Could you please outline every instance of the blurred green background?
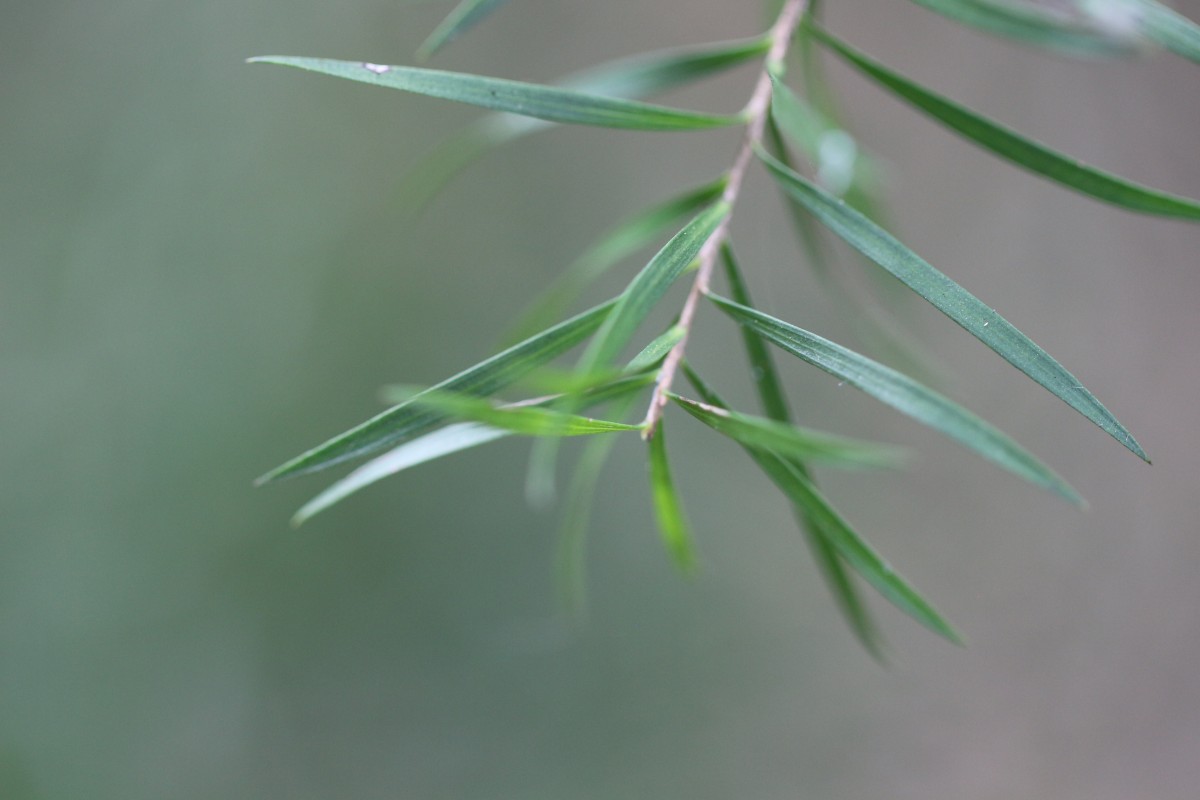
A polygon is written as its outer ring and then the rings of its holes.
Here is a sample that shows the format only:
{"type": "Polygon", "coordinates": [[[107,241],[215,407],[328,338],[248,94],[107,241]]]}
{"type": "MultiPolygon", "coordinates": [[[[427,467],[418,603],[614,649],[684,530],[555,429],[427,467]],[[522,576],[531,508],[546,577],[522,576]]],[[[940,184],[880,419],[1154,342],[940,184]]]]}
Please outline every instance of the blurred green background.
{"type": "MultiPolygon", "coordinates": [[[[698,536],[703,569],[693,581],[678,577],[656,541],[638,442],[625,442],[605,476],[589,546],[590,602],[586,619],[565,616],[553,588],[555,513],[531,511],[521,499],[526,447],[507,441],[381,483],[294,532],[287,518],[328,476],[253,490],[253,476],[376,411],[383,383],[431,383],[488,355],[523,302],[613,220],[710,177],[730,160],[736,132],[671,135],[568,129],[535,136],[476,164],[414,221],[397,191],[399,177],[474,111],[242,60],[276,52],[405,64],[448,3],[110,0],[48,0],[0,5],[0,419],[0,798],[39,798],[1089,798],[1192,798],[1200,778],[1200,545],[1196,492],[1200,466],[1197,228],[1125,214],[1058,190],[975,151],[840,69],[832,69],[857,130],[886,160],[895,226],[909,244],[1007,316],[1078,374],[1139,438],[1156,462],[1148,468],[936,314],[908,303],[912,324],[953,377],[943,387],[1057,467],[1093,504],[1080,514],[796,363],[783,362],[801,417],[813,425],[912,445],[922,457],[903,474],[829,475],[827,487],[852,521],[968,634],[970,647],[955,650],[875,601],[897,661],[881,670],[853,642],[824,591],[781,500],[736,449],[684,419],[671,420],[675,466],[698,536]]],[[[1197,67],[1171,57],[1120,63],[1063,62],[963,31],[908,3],[831,2],[830,27],[905,72],[1091,162],[1170,191],[1199,195],[1197,67]]],[[[762,24],[752,4],[520,1],[438,57],[437,66],[537,81],[640,50],[755,34],[762,24]]],[[[853,344],[848,326],[799,264],[769,186],[758,175],[737,213],[733,232],[765,310],[853,344]]],[[[722,388],[749,404],[731,326],[704,308],[695,358],[722,388]]],[[[753,76],[744,71],[668,99],[713,110],[737,109],[753,76]]],[[[632,262],[595,294],[615,291],[638,265],[632,262]]]]}

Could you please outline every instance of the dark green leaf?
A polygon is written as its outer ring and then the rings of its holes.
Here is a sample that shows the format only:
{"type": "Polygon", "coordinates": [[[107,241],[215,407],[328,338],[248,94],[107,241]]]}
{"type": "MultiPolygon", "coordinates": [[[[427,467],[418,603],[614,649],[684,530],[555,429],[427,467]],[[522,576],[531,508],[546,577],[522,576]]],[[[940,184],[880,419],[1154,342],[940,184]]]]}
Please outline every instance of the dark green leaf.
{"type": "Polygon", "coordinates": [[[759,461],[759,465],[796,506],[803,509],[806,517],[818,527],[826,541],[892,604],[934,632],[956,644],[962,644],[962,639],[950,624],[901,576],[863,539],[840,516],[802,473],[781,459],[764,458],[759,461]]]}
{"type": "Polygon", "coordinates": [[[663,427],[661,420],[654,434],[649,440],[649,462],[652,493],[659,528],[666,548],[681,569],[688,571],[694,568],[695,560],[690,529],[682,508],[682,504],[672,481],[666,450],[663,427]]]}
{"type": "Polygon", "coordinates": [[[748,326],[783,349],[841,379],[883,402],[957,441],[1012,472],[1077,504],[1083,504],[1078,494],[1058,476],[1013,441],[990,425],[936,392],[887,367],[813,334],[770,316],[710,294],[711,299],[739,323],[748,326]]]}
{"type": "Polygon", "coordinates": [[[729,214],[729,204],[720,201],[698,215],[662,248],[633,280],[619,297],[616,306],[590,344],[581,360],[580,372],[588,373],[611,364],[645,318],[674,282],[693,262],[702,247],[729,214]]]}
{"type": "Polygon", "coordinates": [[[1051,49],[1070,54],[1100,56],[1126,54],[1130,49],[1130,43],[1115,39],[1068,16],[1045,7],[1005,0],[912,0],[918,4],[960,23],[994,35],[1006,37],[1027,44],[1051,49]]]}
{"type": "Polygon", "coordinates": [[[833,466],[851,468],[894,466],[900,462],[902,454],[898,449],[831,435],[782,422],[753,416],[702,403],[673,394],[670,397],[690,414],[710,427],[747,447],[769,450],[785,458],[819,462],[833,466]]]}
{"type": "Polygon", "coordinates": [[[1127,210],[1156,215],[1186,219],[1200,219],[1200,202],[1161,192],[1086,165],[1019,134],[953,101],[938,95],[874,61],[823,31],[815,30],[813,35],[862,73],[907,102],[971,141],[1013,163],[1073,190],[1127,210]]]}
{"type": "MultiPolygon", "coordinates": [[[[580,342],[600,326],[617,302],[613,299],[524,341],[438,384],[433,388],[487,396],[510,384],[532,370],[548,362],[580,342]]],[[[315,471],[390,446],[428,431],[444,419],[445,415],[407,402],[390,409],[276,468],[257,480],[260,484],[287,476],[315,471]]]]}
{"type": "Polygon", "coordinates": [[[682,131],[728,126],[744,121],[742,115],[711,115],[541,85],[490,77],[419,68],[305,57],[266,56],[249,59],[251,63],[268,63],[289,66],[377,86],[405,91],[554,122],[648,131],[682,131]]]}
{"type": "MultiPolygon", "coordinates": [[[[609,62],[565,78],[560,85],[564,88],[587,93],[630,98],[640,98],[698,80],[741,64],[766,52],[770,40],[761,38],[717,43],[696,48],[664,50],[609,62]]],[[[419,208],[448,180],[488,150],[549,127],[553,124],[539,119],[499,113],[485,116],[448,138],[404,178],[414,206],[419,208]]]]}
{"type": "Polygon", "coordinates": [[[417,52],[418,59],[424,60],[430,57],[442,47],[463,33],[501,5],[506,0],[462,0],[421,45],[417,52]]]}
{"type": "Polygon", "coordinates": [[[1013,365],[1102,429],[1141,458],[1146,459],[1145,453],[1131,435],[1099,401],[1069,372],[1037,345],[996,312],[922,259],[895,238],[864,216],[814,185],[767,154],[760,152],[761,158],[786,191],[807,208],[823,223],[856,249],[889,272],[1013,365]]]}
{"type": "MultiPolygon", "coordinates": [[[[769,351],[761,337],[748,327],[740,326],[753,380],[764,411],[769,418],[782,422],[790,422],[790,414],[779,377],[769,351]]],[[[727,241],[721,248],[722,261],[732,297],[740,305],[753,307],[748,290],[730,246],[727,241]]],[[[712,405],[721,405],[707,400],[712,405]]]]}

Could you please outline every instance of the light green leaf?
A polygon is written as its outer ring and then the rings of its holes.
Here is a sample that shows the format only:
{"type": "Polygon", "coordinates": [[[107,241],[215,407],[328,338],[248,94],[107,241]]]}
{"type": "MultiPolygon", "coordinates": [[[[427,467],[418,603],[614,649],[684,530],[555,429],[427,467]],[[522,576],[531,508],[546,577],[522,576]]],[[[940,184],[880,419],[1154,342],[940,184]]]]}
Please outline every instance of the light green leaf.
{"type": "Polygon", "coordinates": [[[666,356],[673,347],[684,338],[687,332],[685,328],[678,325],[674,325],[653,340],[636,355],[628,364],[625,371],[631,373],[641,372],[656,367],[666,356]]]}
{"type": "Polygon", "coordinates": [[[1176,54],[1200,64],[1200,27],[1196,23],[1161,3],[1150,0],[1092,0],[1090,6],[1101,6],[1102,2],[1117,6],[1118,13],[1127,7],[1134,17],[1139,32],[1157,44],[1176,54]]]}
{"type": "Polygon", "coordinates": [[[266,56],[249,59],[250,63],[267,63],[289,66],[377,86],[405,91],[554,122],[648,131],[680,131],[729,126],[743,121],[743,115],[713,115],[671,108],[542,85],[491,77],[411,67],[304,57],[266,56]]]}
{"type": "Polygon", "coordinates": [[[964,642],[953,627],[848,524],[825,499],[802,473],[781,459],[759,459],[759,465],[796,506],[803,509],[806,517],[818,527],[824,539],[869,583],[892,604],[932,631],[959,645],[964,642]]]}
{"type": "MultiPolygon", "coordinates": [[[[472,422],[452,424],[408,441],[369,461],[329,487],[300,509],[293,518],[293,525],[298,526],[313,516],[369,485],[404,470],[471,448],[513,435],[512,431],[472,422]]],[[[638,375],[620,378],[605,386],[597,387],[586,392],[583,399],[583,406],[588,407],[616,400],[631,402],[639,391],[654,384],[654,375],[638,375]]],[[[553,397],[540,400],[535,405],[546,406],[558,398],[553,397]]],[[[628,406],[622,404],[619,416],[623,416],[628,406]]]]}
{"type": "Polygon", "coordinates": [[[667,456],[663,427],[661,420],[654,434],[649,440],[649,469],[653,500],[658,524],[665,546],[681,570],[690,571],[694,568],[695,560],[690,527],[684,514],[681,501],[673,484],[667,456]]]}
{"type": "Polygon", "coordinates": [[[501,5],[506,0],[462,0],[419,47],[417,54],[418,60],[425,60],[430,57],[446,44],[458,37],[501,5]]]}
{"type": "MultiPolygon", "coordinates": [[[[564,88],[586,93],[631,98],[641,98],[702,79],[739,65],[766,52],[769,42],[764,36],[756,39],[717,43],[696,48],[662,50],[606,63],[564,78],[559,84],[564,88]]],[[[501,113],[487,115],[449,137],[404,178],[414,208],[420,208],[451,178],[490,149],[552,126],[549,121],[501,113]]]]}
{"type": "Polygon", "coordinates": [[[297,526],[363,488],[406,469],[511,435],[509,431],[474,423],[458,423],[437,430],[401,445],[359,467],[315,497],[298,510],[292,520],[293,526],[297,526]]]}
{"type": "Polygon", "coordinates": [[[897,96],[974,143],[1017,165],[1075,191],[1128,210],[1148,214],[1185,219],[1200,219],[1200,204],[1191,199],[1164,193],[1081,163],[1017,133],[960,104],[936,94],[872,60],[826,32],[814,29],[813,33],[820,41],[858,70],[897,96]]]}
{"type": "Polygon", "coordinates": [[[603,274],[612,266],[659,239],[667,228],[691,216],[720,197],[726,182],[722,179],[690,191],[647,209],[623,222],[605,234],[569,265],[557,280],[531,305],[514,328],[516,332],[513,338],[524,338],[528,332],[544,328],[549,320],[561,318],[562,313],[590,283],[603,274]]]}
{"type": "MultiPolygon", "coordinates": [[[[433,388],[486,396],[492,394],[576,345],[599,327],[616,304],[614,299],[538,334],[438,384],[433,388]]],[[[262,476],[256,483],[261,484],[288,476],[315,471],[390,446],[428,431],[444,420],[445,415],[407,402],[394,407],[306,452],[262,476]]]]}
{"type": "Polygon", "coordinates": [[[1001,432],[940,394],[885,366],[827,340],[763,313],[711,294],[709,298],[739,323],[748,326],[779,347],[843,380],[886,404],[957,441],[975,452],[1034,484],[1045,488],[1081,506],[1080,496],[1057,475],[1001,432]]]}
{"type": "Polygon", "coordinates": [[[895,466],[902,460],[902,452],[898,449],[823,433],[791,424],[745,414],[692,400],[672,393],[671,398],[691,415],[715,430],[747,447],[768,450],[786,458],[820,462],[832,466],[848,468],[895,466]]]}
{"type": "Polygon", "coordinates": [[[419,389],[414,387],[409,390],[410,400],[414,405],[442,413],[447,417],[480,423],[521,435],[561,437],[617,432],[642,431],[640,426],[588,418],[543,407],[514,405],[498,406],[486,399],[471,395],[435,389],[419,389]]]}
{"type": "Polygon", "coordinates": [[[996,312],[922,259],[895,238],[861,214],[842,203],[765,153],[759,155],[784,189],[850,245],[892,274],[1018,369],[1051,392],[1140,457],[1146,459],[1146,454],[1125,428],[1076,378],[1036,344],[996,312]]]}
{"type": "Polygon", "coordinates": [[[1120,55],[1130,51],[1130,43],[1112,37],[1069,16],[1046,7],[1006,0],[913,0],[915,3],[960,23],[994,35],[1002,36],[1027,44],[1075,55],[1105,56],[1120,55]]]}
{"type": "Polygon", "coordinates": [[[730,209],[729,204],[722,201],[713,205],[697,216],[665,245],[638,274],[619,297],[616,306],[590,344],[581,360],[580,371],[586,373],[593,372],[613,362],[645,318],[674,282],[693,262],[702,247],[726,218],[730,209]]]}

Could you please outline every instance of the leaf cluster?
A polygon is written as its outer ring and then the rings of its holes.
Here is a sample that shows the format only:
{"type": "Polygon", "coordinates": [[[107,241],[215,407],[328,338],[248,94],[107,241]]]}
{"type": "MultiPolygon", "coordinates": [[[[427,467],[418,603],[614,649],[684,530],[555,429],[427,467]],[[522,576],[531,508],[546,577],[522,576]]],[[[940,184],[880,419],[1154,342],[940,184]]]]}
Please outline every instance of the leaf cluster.
{"type": "MultiPolygon", "coordinates": [[[[957,442],[1010,473],[1081,506],[1082,498],[1059,476],[998,429],[916,378],[754,307],[728,229],[746,171],[756,164],[776,182],[806,259],[862,328],[894,345],[897,339],[835,279],[824,257],[828,236],[842,240],[885,281],[891,276],[1137,456],[1149,460],[1133,436],[1074,375],[1001,315],[912,250],[886,228],[871,161],[842,121],[822,68],[822,52],[839,59],[882,90],[984,150],[1061,187],[1129,211],[1184,220],[1200,220],[1200,203],[1146,187],[1071,158],[878,62],[822,27],[817,0],[775,1],[776,20],[761,37],[617,60],[549,86],[419,67],[283,56],[250,59],[481,107],[491,112],[433,153],[411,185],[426,195],[487,149],[560,123],[673,134],[740,125],[744,138],[729,168],[618,224],[583,253],[521,317],[511,346],[429,389],[391,389],[393,407],[266,473],[260,483],[320,470],[355,458],[372,457],[299,510],[297,524],[383,478],[437,458],[513,435],[537,438],[530,486],[546,486],[562,438],[589,437],[566,497],[562,560],[566,576],[581,575],[582,540],[594,486],[616,436],[637,433],[646,441],[651,495],[664,545],[681,568],[692,569],[696,560],[688,519],[672,476],[663,418],[669,405],[738,443],[793,507],[799,526],[852,631],[880,658],[884,647],[860,592],[855,574],[909,616],[952,642],[962,640],[945,618],[877,553],[820,491],[813,468],[892,468],[903,461],[900,450],[795,425],[771,348],[816,367],[957,442]],[[739,328],[762,413],[730,408],[688,359],[687,342],[705,302],[725,315],[739,328]],[[651,104],[644,97],[761,58],[758,83],[743,109],[733,113],[712,113],[651,104]],[[616,297],[557,323],[592,281],[638,250],[666,240],[616,297]],[[676,321],[622,365],[621,358],[669,289],[687,274],[693,283],[676,321]],[[550,388],[544,395],[504,401],[501,393],[537,385],[550,388]],[[551,365],[575,347],[583,347],[574,367],[566,374],[551,365]],[[639,405],[647,409],[641,421],[626,421],[639,405]],[[796,64],[802,72],[797,86],[787,78],[796,64]],[[712,288],[723,277],[728,297],[712,288]]],[[[1072,56],[1124,57],[1155,46],[1200,62],[1200,28],[1154,0],[1079,0],[1065,10],[1002,0],[912,0],[915,4],[990,35],[1072,56]]],[[[427,59],[503,4],[498,0],[463,0],[419,49],[427,59]]]]}

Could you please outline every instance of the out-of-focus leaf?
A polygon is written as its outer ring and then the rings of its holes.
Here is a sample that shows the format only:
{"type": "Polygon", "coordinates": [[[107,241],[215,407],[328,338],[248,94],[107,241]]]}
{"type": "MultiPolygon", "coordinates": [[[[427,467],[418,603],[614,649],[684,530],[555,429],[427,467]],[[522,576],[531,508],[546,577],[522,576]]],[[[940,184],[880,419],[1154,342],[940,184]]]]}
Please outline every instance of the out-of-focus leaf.
{"type": "MultiPolygon", "coordinates": [[[[753,380],[764,411],[769,418],[785,423],[790,421],[790,412],[774,362],[762,338],[747,326],[740,326],[753,380]]],[[[748,290],[731,247],[727,242],[722,245],[721,252],[725,275],[734,301],[744,306],[753,307],[748,290]]],[[[723,404],[705,400],[714,406],[723,404]]]]}
{"type": "Polygon", "coordinates": [[[730,208],[728,203],[722,201],[713,205],[698,215],[670,240],[635,277],[620,296],[615,307],[593,339],[581,360],[580,371],[587,374],[612,363],[645,318],[674,282],[693,262],[704,244],[728,215],[730,208]]]}
{"type": "Polygon", "coordinates": [[[1075,191],[1128,210],[1147,214],[1193,220],[1200,219],[1200,203],[1194,200],[1166,193],[1134,183],[1121,177],[1083,164],[919,85],[874,61],[824,31],[814,29],[814,35],[848,63],[895,95],[976,144],[1017,165],[1075,191]]]}
{"type": "Polygon", "coordinates": [[[827,465],[845,468],[896,466],[902,458],[902,452],[898,449],[823,433],[787,423],[758,417],[695,401],[672,393],[671,399],[698,420],[746,447],[770,450],[785,458],[820,462],[827,465]]]}
{"type": "Polygon", "coordinates": [[[793,503],[804,510],[806,517],[818,526],[826,541],[892,604],[932,631],[956,644],[963,644],[961,637],[933,606],[926,600],[875,551],[833,508],[802,473],[781,459],[766,458],[759,461],[760,466],[793,503]]]}
{"type": "Polygon", "coordinates": [[[1131,435],[1080,381],[1037,345],[996,312],[925,261],[876,224],[805,179],[761,150],[760,157],[787,192],[806,207],[824,224],[856,249],[889,272],[1010,363],[1099,427],[1140,457],[1146,459],[1145,453],[1131,435]]]}
{"type": "Polygon", "coordinates": [[[620,224],[601,237],[563,271],[560,277],[534,302],[515,327],[514,339],[523,338],[530,332],[544,328],[549,320],[558,319],[588,284],[604,273],[612,266],[658,239],[666,229],[695,214],[701,209],[719,198],[726,182],[722,179],[683,194],[645,210],[620,224]]]}
{"type": "Polygon", "coordinates": [[[491,77],[429,69],[317,58],[281,56],[265,56],[249,59],[250,63],[267,63],[294,67],[331,76],[554,122],[647,131],[677,131],[707,129],[738,124],[744,120],[743,115],[715,115],[672,108],[549,86],[491,77]]]}
{"type": "Polygon", "coordinates": [[[1130,43],[1106,34],[1069,16],[1046,7],[1010,0],[911,0],[922,6],[955,21],[988,33],[1012,39],[1026,44],[1045,48],[1072,55],[1105,56],[1121,55],[1130,52],[1130,43]]]}
{"type": "Polygon", "coordinates": [[[411,403],[442,413],[447,417],[485,424],[521,435],[560,437],[643,430],[640,426],[589,418],[552,409],[533,406],[497,406],[485,398],[442,390],[413,388],[409,390],[411,403]]]}
{"type": "Polygon", "coordinates": [[[652,492],[657,521],[664,544],[680,569],[688,572],[694,568],[695,560],[690,527],[684,514],[681,502],[672,480],[667,455],[663,427],[661,420],[654,434],[649,440],[649,469],[652,492]]]}
{"type": "Polygon", "coordinates": [[[1107,6],[1114,7],[1116,15],[1126,11],[1132,16],[1137,32],[1170,51],[1187,59],[1200,63],[1200,26],[1162,3],[1151,0],[1090,0],[1084,7],[1093,9],[1093,13],[1107,6]]]}
{"type": "Polygon", "coordinates": [[[430,57],[446,44],[455,39],[500,6],[506,0],[462,0],[421,45],[417,52],[417,59],[424,60],[430,57]]]}
{"type": "MultiPolygon", "coordinates": [[[[440,383],[433,388],[484,396],[492,394],[576,345],[600,326],[618,301],[612,300],[546,330],[440,383]]],[[[315,471],[398,443],[430,430],[445,418],[444,414],[407,402],[394,407],[306,452],[262,476],[257,482],[261,484],[287,476],[315,471]]]]}
{"type": "Polygon", "coordinates": [[[756,310],[710,294],[715,303],[738,322],[751,328],[786,351],[824,370],[937,431],[959,442],[975,452],[1034,484],[1045,488],[1081,506],[1082,499],[1068,484],[1033,456],[995,428],[936,392],[889,368],[834,343],[756,310]]]}
{"type": "MultiPolygon", "coordinates": [[[[764,54],[769,46],[768,38],[760,37],[756,39],[717,43],[696,48],[663,50],[609,62],[564,78],[559,84],[564,88],[586,93],[631,98],[641,98],[708,77],[764,54]]],[[[404,187],[411,196],[410,205],[419,209],[452,177],[488,150],[552,126],[548,121],[509,114],[488,114],[446,139],[404,178],[404,187]]]]}

